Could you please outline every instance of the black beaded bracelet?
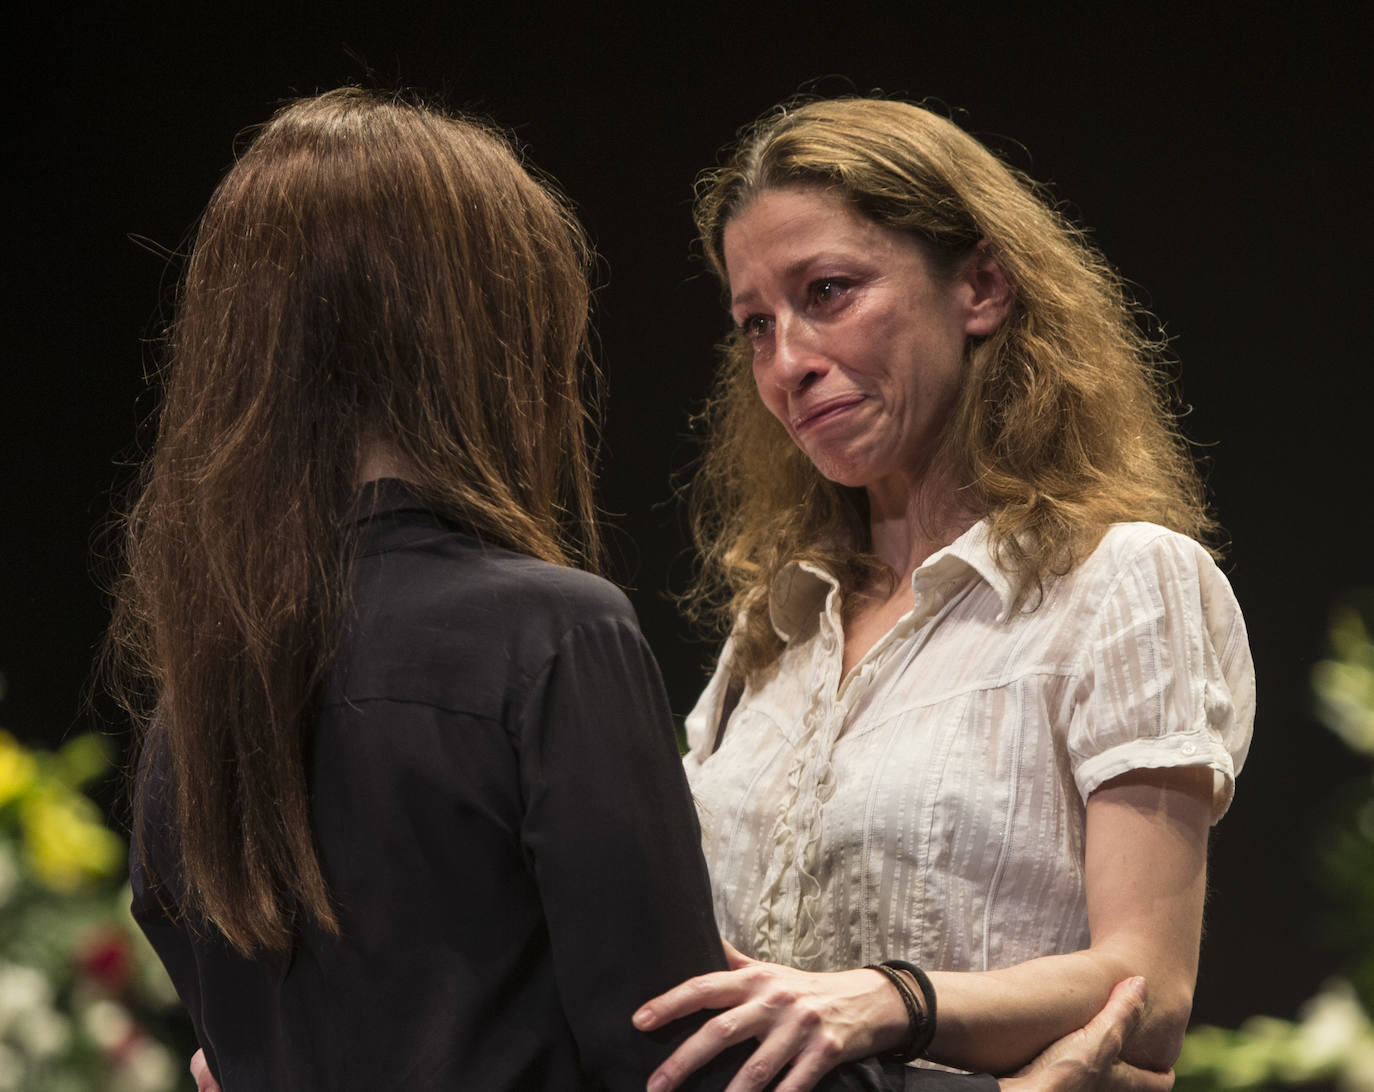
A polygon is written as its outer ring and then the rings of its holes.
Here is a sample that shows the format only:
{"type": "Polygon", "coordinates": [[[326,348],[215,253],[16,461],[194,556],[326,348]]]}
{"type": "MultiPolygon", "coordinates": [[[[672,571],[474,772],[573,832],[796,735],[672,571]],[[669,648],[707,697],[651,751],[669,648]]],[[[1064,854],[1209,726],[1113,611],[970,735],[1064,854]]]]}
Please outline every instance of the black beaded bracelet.
{"type": "MultiPolygon", "coordinates": [[[[915,1041],[920,1022],[920,1014],[915,999],[907,982],[899,972],[883,964],[872,964],[864,967],[878,972],[884,976],[897,992],[903,1003],[907,1016],[907,1046],[915,1041]]],[[[906,1056],[905,1050],[895,1048],[885,1056],[905,1062],[913,1059],[916,1055],[906,1056]]]]}
{"type": "Polygon", "coordinates": [[[888,978],[901,997],[908,1016],[909,1039],[904,1049],[894,1050],[887,1056],[906,1063],[922,1056],[932,1043],[936,1029],[936,1004],[934,987],[925,972],[910,962],[899,960],[887,960],[878,964],[868,965],[867,969],[876,970],[888,978]],[[905,971],[919,987],[923,996],[924,1006],[918,1005],[910,984],[901,972],[905,971]]]}

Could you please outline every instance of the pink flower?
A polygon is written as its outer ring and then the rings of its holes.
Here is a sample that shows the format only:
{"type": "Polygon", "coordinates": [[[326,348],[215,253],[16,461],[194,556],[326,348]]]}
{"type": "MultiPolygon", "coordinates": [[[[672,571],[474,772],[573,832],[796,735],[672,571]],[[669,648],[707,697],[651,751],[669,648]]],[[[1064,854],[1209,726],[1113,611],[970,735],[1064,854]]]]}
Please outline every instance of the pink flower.
{"type": "Polygon", "coordinates": [[[81,974],[113,992],[119,992],[126,988],[132,980],[134,968],[133,954],[127,938],[121,932],[106,930],[94,935],[78,953],[77,962],[81,974]]]}

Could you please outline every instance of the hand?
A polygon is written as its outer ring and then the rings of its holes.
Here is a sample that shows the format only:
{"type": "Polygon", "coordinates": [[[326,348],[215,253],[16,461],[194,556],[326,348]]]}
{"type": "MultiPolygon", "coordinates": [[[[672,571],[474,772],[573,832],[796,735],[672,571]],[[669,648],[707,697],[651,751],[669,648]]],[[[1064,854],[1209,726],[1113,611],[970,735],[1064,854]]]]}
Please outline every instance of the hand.
{"type": "Polygon", "coordinates": [[[220,1087],[211,1073],[203,1049],[198,1049],[192,1057],[189,1067],[191,1075],[195,1078],[197,1086],[197,1092],[221,1092],[220,1087]]]}
{"type": "Polygon", "coordinates": [[[880,973],[869,970],[815,973],[753,960],[724,943],[729,970],[695,977],[646,1003],[632,1018],[637,1029],[648,1031],[705,1008],[723,1010],[708,1020],[658,1067],[648,1083],[649,1092],[667,1092],[730,1045],[752,1038],[760,1041],[757,1049],[728,1085],[726,1092],[752,1092],[763,1087],[786,1067],[791,1066],[776,1092],[807,1092],[835,1065],[893,1048],[905,1032],[908,1018],[898,993],[880,973]]]}
{"type": "Polygon", "coordinates": [[[1054,1042],[1031,1063],[1012,1077],[999,1080],[999,1086],[1006,1092],[1087,1092],[1092,1089],[1107,1092],[1169,1092],[1174,1082],[1172,1071],[1162,1073],[1135,1067],[1119,1060],[1120,1049],[1145,1013],[1146,987],[1144,978],[1133,978],[1117,984],[1103,1009],[1084,1027],[1054,1042]]]}

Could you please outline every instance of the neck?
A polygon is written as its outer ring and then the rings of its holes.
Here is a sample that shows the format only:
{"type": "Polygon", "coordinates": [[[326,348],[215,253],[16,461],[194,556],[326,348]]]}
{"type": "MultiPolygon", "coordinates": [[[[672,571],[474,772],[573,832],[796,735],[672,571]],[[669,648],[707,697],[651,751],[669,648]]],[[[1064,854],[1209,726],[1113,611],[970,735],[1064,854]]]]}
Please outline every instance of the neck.
{"type": "Polygon", "coordinates": [[[870,511],[870,540],[873,553],[900,576],[900,587],[927,558],[959,537],[983,515],[964,490],[959,488],[949,475],[936,472],[924,475],[918,479],[880,483],[867,489],[870,511]]]}
{"type": "Polygon", "coordinates": [[[405,480],[409,477],[405,461],[399,457],[391,447],[383,442],[369,437],[360,444],[356,481],[360,485],[383,478],[393,478],[405,480]]]}

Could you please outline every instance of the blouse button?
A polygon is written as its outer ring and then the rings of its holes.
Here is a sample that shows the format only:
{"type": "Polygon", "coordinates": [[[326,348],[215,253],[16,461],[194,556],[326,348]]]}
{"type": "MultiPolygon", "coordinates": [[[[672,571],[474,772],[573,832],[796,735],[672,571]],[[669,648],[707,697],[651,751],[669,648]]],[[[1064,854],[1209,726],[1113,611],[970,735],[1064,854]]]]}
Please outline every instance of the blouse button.
{"type": "Polygon", "coordinates": [[[1192,755],[1196,752],[1197,748],[1193,742],[1189,741],[1182,744],[1180,750],[1185,755],[1192,755]]]}

